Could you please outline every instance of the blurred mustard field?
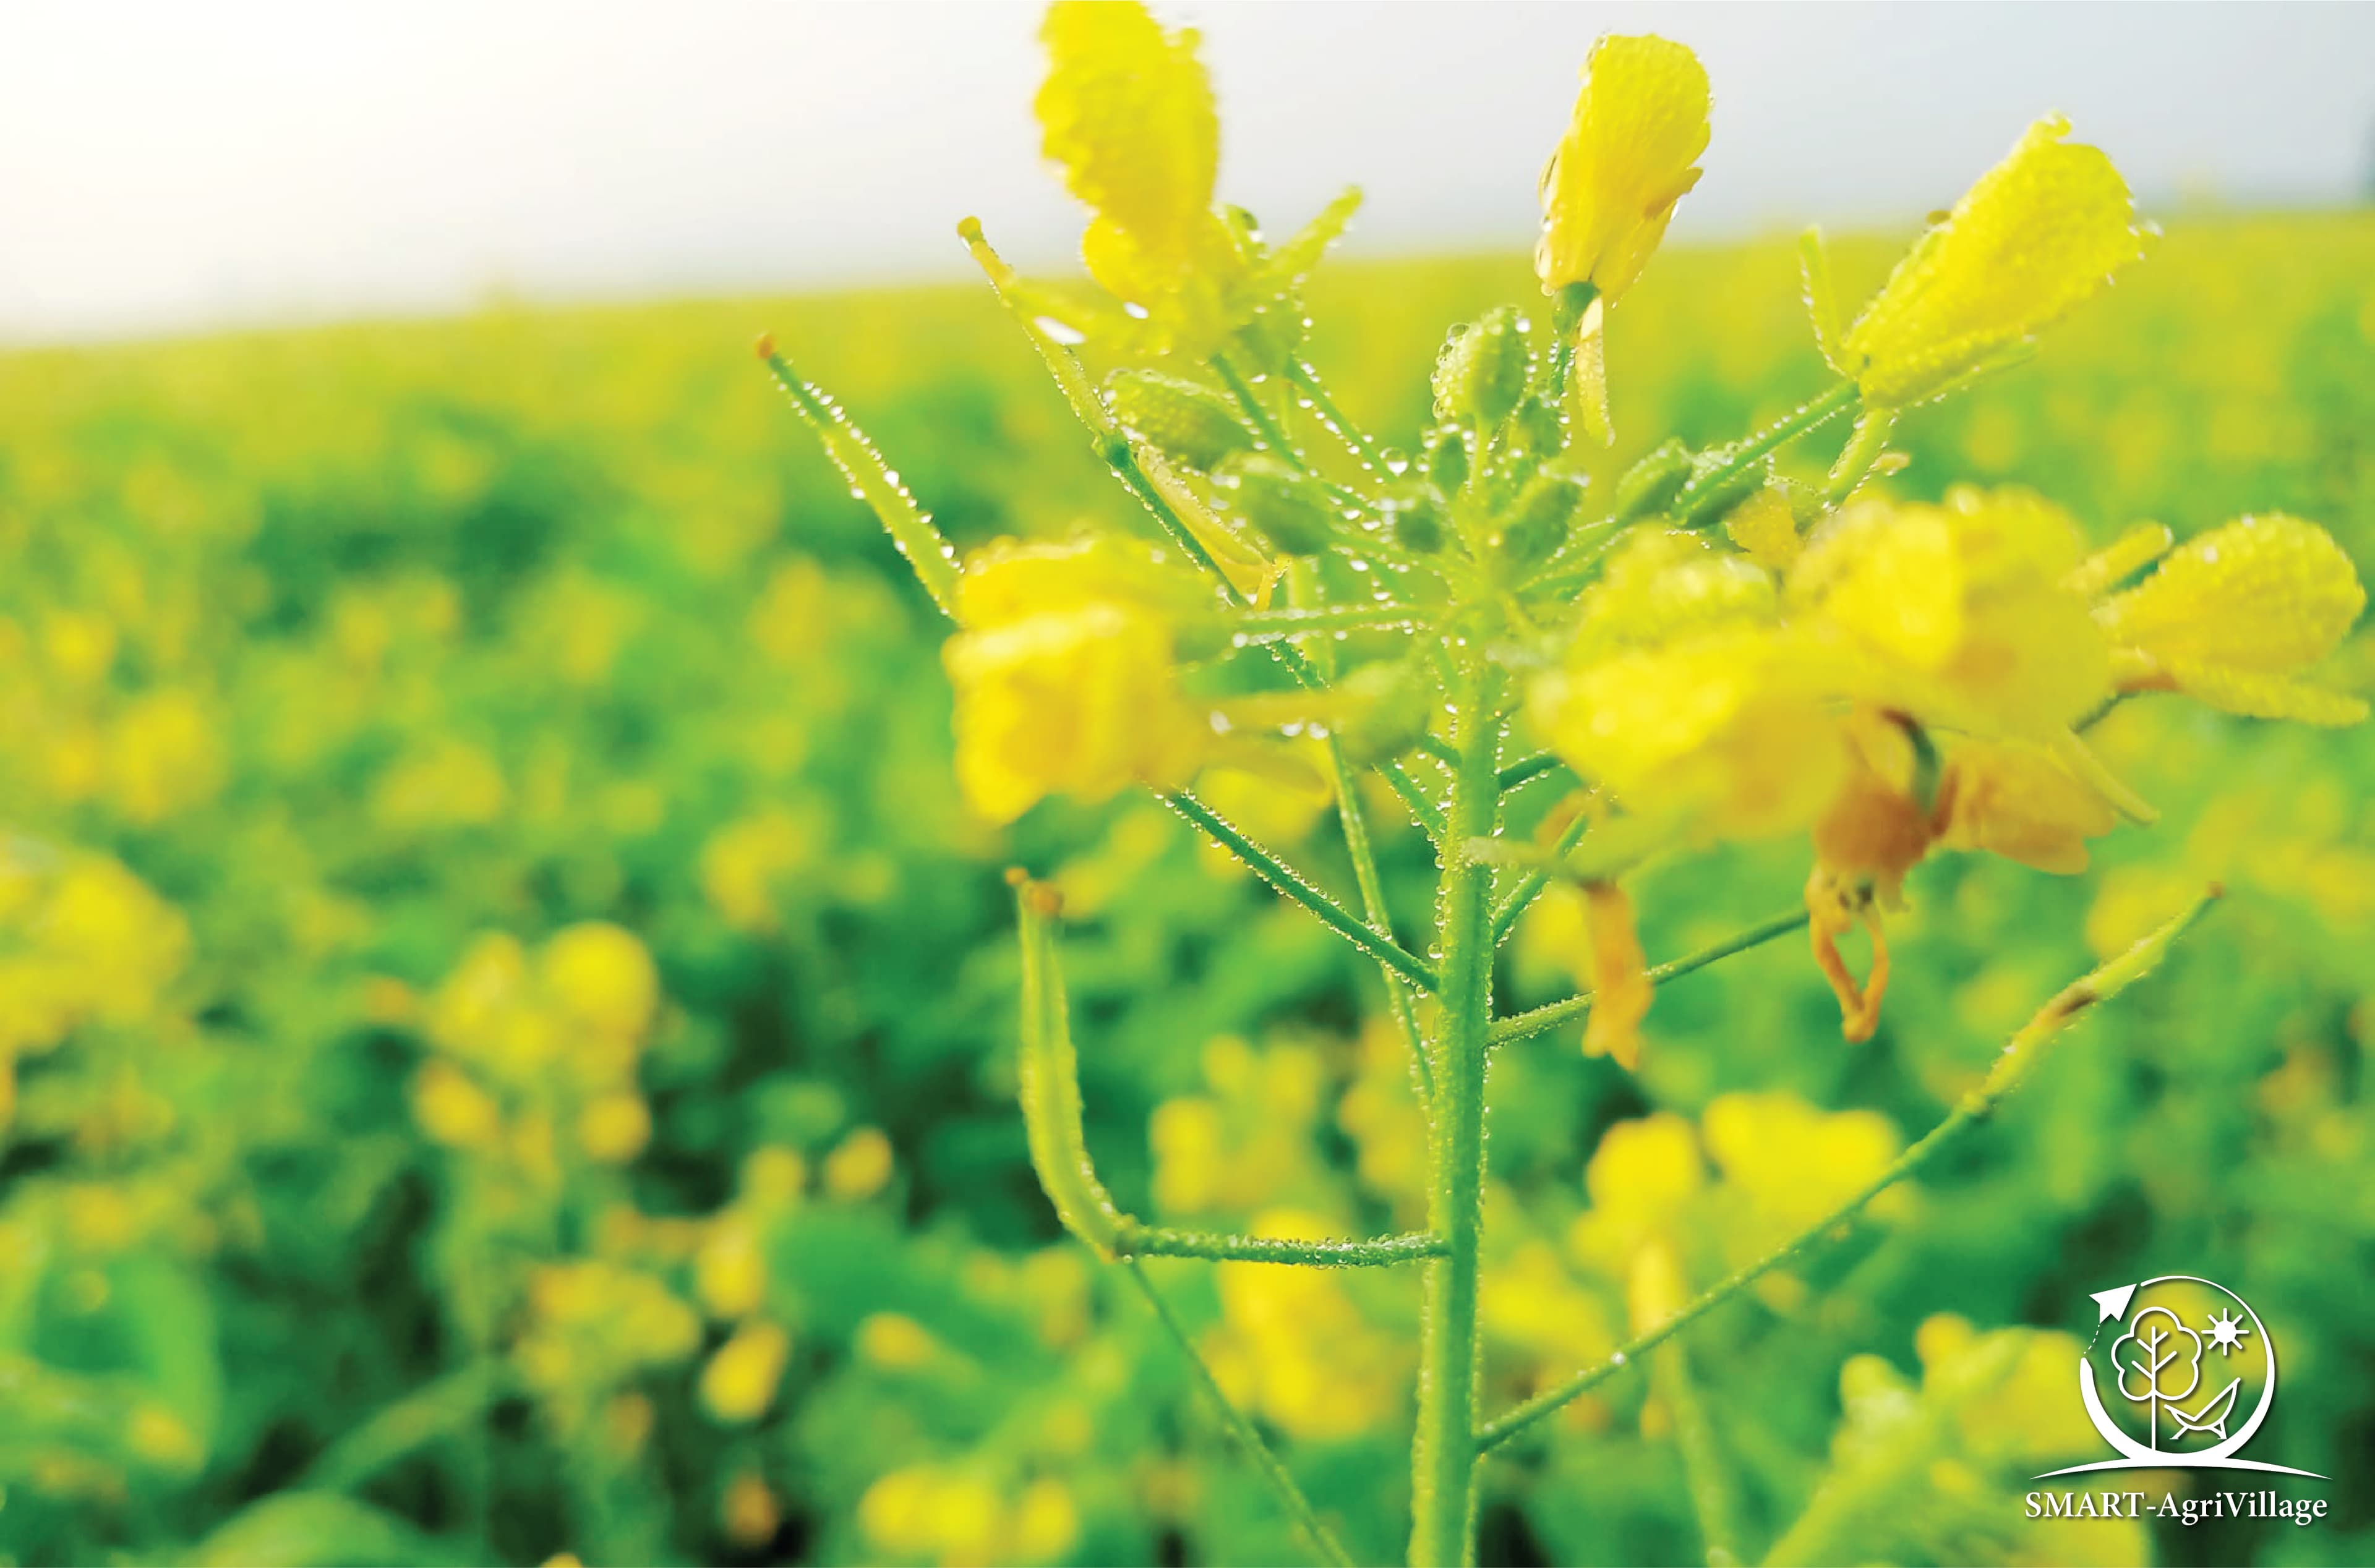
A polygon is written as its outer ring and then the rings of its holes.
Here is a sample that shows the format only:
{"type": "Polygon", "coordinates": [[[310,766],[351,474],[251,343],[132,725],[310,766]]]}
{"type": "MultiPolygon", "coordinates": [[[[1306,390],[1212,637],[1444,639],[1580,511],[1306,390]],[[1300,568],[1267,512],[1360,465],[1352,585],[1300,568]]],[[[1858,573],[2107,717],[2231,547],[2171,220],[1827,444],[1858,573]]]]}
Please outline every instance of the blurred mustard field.
{"type": "MultiPolygon", "coordinates": [[[[1058,1228],[1017,1117],[1013,863],[1060,881],[1088,1141],[1121,1207],[1158,1223],[1318,1239],[1423,1225],[1426,1138],[1376,967],[1142,794],[987,826],[956,795],[938,612],[747,351],[771,327],[848,405],[961,548],[1130,508],[986,289],[550,312],[6,356],[0,379],[0,1557],[18,1562],[1281,1562],[1305,1548],[1142,1297],[1058,1228]]],[[[1483,1562],[1698,1562],[1709,1508],[1777,1561],[2347,1563],[2375,1558],[2375,1135],[2366,1057],[2375,946],[2375,731],[2266,725],[2149,697],[2121,705],[2089,737],[2164,820],[2102,837],[2083,877],[1957,855],[1913,870],[1888,1010],[1860,1045],[1797,937],[1662,987],[1635,1075],[1578,1049],[1579,1024],[1504,1045],[1493,1058],[1480,1379],[1488,1414],[1605,1357],[1629,1336],[1626,1256],[1650,1229],[1686,1232],[1703,1280],[1754,1259],[1861,1187],[1968,1091],[2039,1001],[2221,880],[2228,896],[1955,1152],[1692,1329],[1687,1382],[1651,1367],[1606,1380],[1483,1467],[1483,1562]],[[2102,1454],[2067,1377],[2099,1289],[2166,1272],[2207,1276],[2250,1297],[2284,1355],[2284,1392],[2253,1455],[2333,1477],[2324,1521],[2028,1519],[2029,1476],[2102,1454]]],[[[2147,519],[2187,537],[2247,512],[2297,513],[2375,565],[2375,217],[2199,214],[2020,366],[1900,422],[1890,495],[1934,501],[1953,479],[2033,486],[2104,543],[2147,519]]],[[[1406,1538],[1418,1274],[1157,1259],[1141,1267],[1355,1558],[1396,1560],[1406,1538]]],[[[1596,494],[1665,434],[1712,443],[1773,420],[1823,386],[1788,243],[1664,253],[1608,327],[1617,443],[1589,459],[1596,494]]],[[[1443,326],[1536,291],[1525,257],[1323,269],[1308,356],[1368,430],[1414,447],[1443,326]]],[[[1649,959],[1693,951],[1797,899],[1809,862],[1800,842],[1723,849],[1636,879],[1649,959]]],[[[1202,794],[1334,889],[1350,888],[1326,793],[1235,787],[1222,774],[1202,794]]],[[[1563,903],[1530,913],[1498,984],[1509,1009],[1567,995],[1563,903]]],[[[1382,793],[1372,813],[1388,902],[1415,912],[1433,895],[1434,850],[1382,793]]],[[[1862,298],[1902,248],[1898,235],[1834,248],[1842,297],[1862,298]]],[[[2338,661],[2343,688],[2375,690],[2375,643],[2362,629],[2338,661]]],[[[1521,828],[1555,804],[1551,784],[1512,805],[1521,828]]]]}

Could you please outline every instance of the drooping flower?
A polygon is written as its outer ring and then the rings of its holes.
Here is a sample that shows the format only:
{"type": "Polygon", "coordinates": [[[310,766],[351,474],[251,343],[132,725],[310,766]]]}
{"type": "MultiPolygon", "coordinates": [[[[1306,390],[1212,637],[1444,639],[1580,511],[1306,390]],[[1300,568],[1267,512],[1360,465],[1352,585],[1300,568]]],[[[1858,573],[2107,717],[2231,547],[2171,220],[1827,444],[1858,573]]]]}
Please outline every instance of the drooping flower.
{"type": "Polygon", "coordinates": [[[1613,882],[1593,881],[1568,894],[1579,906],[1574,925],[1582,936],[1581,949],[1571,956],[1571,967],[1590,990],[1593,997],[1582,1043],[1586,1055],[1609,1055],[1628,1071],[1637,1069],[1640,1048],[1638,1026],[1649,1008],[1654,990],[1637,933],[1630,898],[1613,882]]]}
{"type": "Polygon", "coordinates": [[[1179,785],[1192,773],[1211,730],[1177,689],[1174,644],[1179,621],[1196,606],[1197,588],[1159,560],[1113,538],[1069,546],[1024,545],[1002,540],[968,560],[958,590],[959,631],[943,651],[956,695],[957,772],[961,786],[973,808],[995,821],[1011,821],[1049,793],[1101,801],[1136,782],[1160,788],[1179,785]]]}
{"type": "Polygon", "coordinates": [[[2036,333],[2102,289],[2119,270],[2141,256],[2145,242],[2124,180],[2099,148],[2063,141],[2071,128],[2066,119],[2050,114],[2030,126],[2009,156],[1979,178],[1944,220],[1924,234],[1843,337],[1838,370],[1857,379],[1867,405],[1886,409],[1921,401],[2036,333]]]}
{"type": "Polygon", "coordinates": [[[1659,37],[1609,35],[1598,40],[1587,63],[1569,125],[1540,182],[1544,221],[1536,252],[1536,269],[1546,292],[1587,283],[1612,304],[1636,281],[1665,231],[1676,204],[1697,182],[1702,171],[1695,162],[1709,143],[1710,92],[1705,70],[1690,48],[1659,37]]]}
{"type": "Polygon", "coordinates": [[[2337,725],[2358,722],[2369,713],[2364,700],[2298,681],[2295,675],[2332,654],[2365,607],[2366,595],[2350,559],[2322,528],[2285,513],[2239,518],[2194,538],[2165,559],[2151,578],[2103,604],[2097,617],[2114,646],[2113,671],[2121,690],[2178,690],[2213,706],[2247,715],[2337,725]]]}

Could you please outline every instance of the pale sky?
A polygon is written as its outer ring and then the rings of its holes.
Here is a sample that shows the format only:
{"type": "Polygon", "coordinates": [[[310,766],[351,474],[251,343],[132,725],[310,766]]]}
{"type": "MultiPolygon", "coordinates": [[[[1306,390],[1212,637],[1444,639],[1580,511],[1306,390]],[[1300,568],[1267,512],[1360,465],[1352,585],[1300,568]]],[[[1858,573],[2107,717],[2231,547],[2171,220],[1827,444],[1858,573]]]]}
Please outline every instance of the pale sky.
{"type": "MultiPolygon", "coordinates": [[[[1002,247],[1028,265],[1063,265],[1081,221],[1038,159],[1028,103],[1042,71],[1034,5],[610,3],[7,0],[0,32],[0,339],[20,342],[462,308],[492,293],[565,301],[964,276],[952,223],[976,211],[1002,247]]],[[[1369,255],[1525,243],[1533,228],[1535,176],[1562,124],[1589,41],[1602,30],[1660,30],[1699,50],[1716,89],[1714,142],[1674,232],[1709,238],[1808,221],[1902,227],[1951,200],[2043,110],[2062,109],[2124,169],[2150,209],[2189,199],[2327,205],[2366,198],[2375,157],[2375,5],[1968,5],[1270,3],[1184,0],[1157,10],[1201,28],[1223,115],[1223,195],[1285,229],[1351,181],[1370,196],[1349,249],[1369,255]]]]}

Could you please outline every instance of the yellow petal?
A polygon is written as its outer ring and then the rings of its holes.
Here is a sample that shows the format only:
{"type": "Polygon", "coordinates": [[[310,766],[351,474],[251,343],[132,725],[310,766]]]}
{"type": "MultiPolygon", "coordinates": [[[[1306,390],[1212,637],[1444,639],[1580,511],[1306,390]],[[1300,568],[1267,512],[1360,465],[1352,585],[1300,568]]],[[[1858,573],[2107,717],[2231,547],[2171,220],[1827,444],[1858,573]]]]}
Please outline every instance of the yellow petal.
{"type": "Polygon", "coordinates": [[[1083,244],[1093,273],[1110,289],[1133,301],[1161,298],[1183,276],[1227,249],[1211,210],[1218,157],[1218,116],[1192,29],[1167,33],[1141,6],[1111,0],[1058,0],[1047,12],[1042,35],[1051,56],[1051,71],[1035,100],[1045,155],[1061,165],[1068,189],[1097,216],[1083,244]]]}
{"type": "Polygon", "coordinates": [[[2196,677],[2220,669],[2272,675],[2298,671],[2334,652],[2365,607],[2366,595],[2349,558],[2321,527],[2285,513],[2239,519],[2198,536],[2166,557],[2151,578],[2104,605],[2101,622],[2116,645],[2136,651],[2172,671],[2182,666],[2196,677]]]}
{"type": "Polygon", "coordinates": [[[2101,796],[2045,749],[2018,743],[1970,742],[1957,749],[1948,766],[1945,791],[1948,800],[1944,842],[1951,848],[1987,851],[2047,872],[2070,875],[2084,870],[2089,861],[2086,840],[2105,834],[2117,825],[2118,814],[2101,796]]]}
{"type": "Polygon", "coordinates": [[[1544,226],[1537,249],[1537,272],[1547,291],[1588,281],[1612,303],[1636,280],[1662,236],[1675,204],[1700,178],[1696,160],[1707,146],[1710,97],[1706,73],[1690,49],[1661,38],[1610,36],[1599,40],[1584,69],[1584,82],[1567,130],[1544,173],[1542,189],[1544,226]]]}
{"type": "Polygon", "coordinates": [[[1924,235],[1849,332],[1842,346],[1869,403],[1888,407],[1919,401],[2040,329],[2103,288],[2118,270],[2141,256],[2143,242],[2128,188],[2108,158],[2095,147],[2064,142],[2070,124],[2057,115],[2033,124],[2009,156],[1979,179],[1943,222],[1924,235]]]}
{"type": "Polygon", "coordinates": [[[1582,1043],[1587,1055],[1610,1055],[1629,1072],[1637,1068],[1640,1046],[1638,1028],[1651,1003],[1653,993],[1629,898],[1613,883],[1593,882],[1584,889],[1588,948],[1584,968],[1592,990],[1592,1003],[1582,1043]]]}

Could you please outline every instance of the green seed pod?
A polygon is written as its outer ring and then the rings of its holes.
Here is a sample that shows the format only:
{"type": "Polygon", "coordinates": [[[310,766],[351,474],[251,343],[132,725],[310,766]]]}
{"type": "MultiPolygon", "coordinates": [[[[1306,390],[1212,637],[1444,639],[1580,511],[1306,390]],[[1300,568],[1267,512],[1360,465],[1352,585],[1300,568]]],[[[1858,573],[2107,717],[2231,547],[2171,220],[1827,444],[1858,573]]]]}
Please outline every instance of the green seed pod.
{"type": "Polygon", "coordinates": [[[1447,425],[1436,433],[1426,451],[1425,466],[1427,474],[1436,489],[1447,497],[1457,494],[1466,484],[1471,471],[1471,459],[1464,432],[1455,425],[1447,425]]]}
{"type": "Polygon", "coordinates": [[[1503,560],[1516,567],[1532,566],[1551,557],[1566,539],[1583,495],[1583,485],[1555,472],[1537,475],[1522,490],[1497,536],[1497,550],[1503,560]]]}
{"type": "Polygon", "coordinates": [[[1101,1257],[1111,1259],[1131,1222],[1104,1188],[1086,1149],[1075,1050],[1071,1041],[1058,938],[1060,902],[1052,888],[1010,871],[1017,893],[1022,963],[1021,1052],[1018,1063],[1020,1099],[1034,1170],[1064,1226],[1101,1257]]]}
{"type": "Polygon", "coordinates": [[[1384,510],[1394,543],[1402,548],[1416,555],[1432,555],[1443,548],[1448,535],[1448,517],[1442,499],[1431,485],[1411,484],[1398,487],[1386,496],[1384,510]]]}
{"type": "Polygon", "coordinates": [[[1221,395],[1196,383],[1148,371],[1124,370],[1108,376],[1104,388],[1117,419],[1166,455],[1196,470],[1209,473],[1235,453],[1251,451],[1255,439],[1221,395]]]}
{"type": "Polygon", "coordinates": [[[1478,323],[1454,332],[1440,353],[1433,375],[1436,417],[1442,420],[1471,420],[1483,429],[1494,428],[1517,406],[1524,392],[1530,367],[1529,351],[1515,307],[1500,306],[1486,313],[1478,323]]]}
{"type": "Polygon", "coordinates": [[[1664,509],[1690,478],[1693,466],[1692,454],[1679,439],[1671,439],[1640,458],[1614,486],[1613,521],[1623,524],[1664,509]]]}
{"type": "Polygon", "coordinates": [[[1254,531],[1267,543],[1283,554],[1303,556],[1321,554],[1334,539],[1336,518],[1326,490],[1317,481],[1266,453],[1239,454],[1228,462],[1226,473],[1235,482],[1235,505],[1254,531]]]}

